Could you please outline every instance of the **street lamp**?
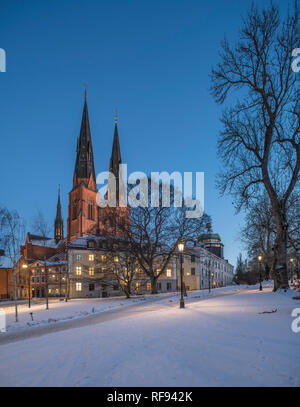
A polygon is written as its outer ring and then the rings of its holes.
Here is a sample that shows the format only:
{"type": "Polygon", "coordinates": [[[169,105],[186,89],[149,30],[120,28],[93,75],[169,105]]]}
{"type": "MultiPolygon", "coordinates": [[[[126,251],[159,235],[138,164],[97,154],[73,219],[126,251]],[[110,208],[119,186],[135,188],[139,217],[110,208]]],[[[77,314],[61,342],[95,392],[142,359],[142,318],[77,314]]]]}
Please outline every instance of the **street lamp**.
{"type": "Polygon", "coordinates": [[[259,266],[259,279],[260,285],[259,290],[262,291],[262,282],[261,267],[262,255],[260,255],[258,256],[259,266]]]}
{"type": "Polygon", "coordinates": [[[180,308],[184,308],[185,307],[184,300],[183,294],[184,296],[183,287],[183,255],[184,247],[185,247],[184,243],[180,241],[178,244],[178,249],[180,253],[180,270],[181,288],[181,293],[180,304],[180,308]]]}

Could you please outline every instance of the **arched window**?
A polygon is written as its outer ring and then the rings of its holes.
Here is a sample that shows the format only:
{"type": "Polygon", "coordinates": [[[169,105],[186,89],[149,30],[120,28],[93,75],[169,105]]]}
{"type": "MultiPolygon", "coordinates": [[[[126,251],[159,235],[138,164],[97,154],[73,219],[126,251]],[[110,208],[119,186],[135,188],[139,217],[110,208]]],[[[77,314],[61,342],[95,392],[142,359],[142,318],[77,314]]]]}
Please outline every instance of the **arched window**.
{"type": "Polygon", "coordinates": [[[88,219],[93,220],[93,205],[92,201],[89,201],[88,204],[88,219]]]}

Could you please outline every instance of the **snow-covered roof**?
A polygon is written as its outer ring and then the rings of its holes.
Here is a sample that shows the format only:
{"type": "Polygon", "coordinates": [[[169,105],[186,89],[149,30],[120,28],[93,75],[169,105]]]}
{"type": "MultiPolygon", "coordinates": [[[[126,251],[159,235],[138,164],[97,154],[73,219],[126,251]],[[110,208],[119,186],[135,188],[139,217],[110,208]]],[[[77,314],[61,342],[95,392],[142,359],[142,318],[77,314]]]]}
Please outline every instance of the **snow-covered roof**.
{"type": "Polygon", "coordinates": [[[67,264],[67,260],[64,259],[64,253],[62,252],[57,254],[56,254],[51,257],[46,261],[47,265],[49,265],[53,266],[58,265],[67,264]]]}
{"type": "Polygon", "coordinates": [[[40,236],[36,235],[29,234],[29,239],[31,244],[37,246],[41,246],[51,248],[56,248],[60,247],[64,244],[64,240],[59,240],[58,242],[54,239],[47,237],[40,236]]]}
{"type": "Polygon", "coordinates": [[[97,235],[89,235],[85,236],[82,236],[75,239],[69,243],[69,248],[82,247],[84,248],[87,247],[88,240],[89,241],[94,241],[97,243],[101,242],[106,240],[106,237],[97,235]]]}
{"type": "Polygon", "coordinates": [[[11,260],[8,256],[0,256],[0,268],[4,269],[8,268],[12,268],[13,266],[13,264],[11,260]]]}

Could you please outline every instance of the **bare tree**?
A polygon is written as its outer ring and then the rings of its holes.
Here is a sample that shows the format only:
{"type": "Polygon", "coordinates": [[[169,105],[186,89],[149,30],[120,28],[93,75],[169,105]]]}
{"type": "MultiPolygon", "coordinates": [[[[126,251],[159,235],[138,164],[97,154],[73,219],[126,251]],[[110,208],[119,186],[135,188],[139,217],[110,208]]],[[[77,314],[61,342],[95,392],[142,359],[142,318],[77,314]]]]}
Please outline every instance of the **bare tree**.
{"type": "Polygon", "coordinates": [[[47,237],[50,235],[51,231],[50,225],[49,224],[46,220],[42,212],[39,210],[33,218],[32,221],[32,227],[33,231],[43,237],[47,237]]]}
{"type": "Polygon", "coordinates": [[[124,293],[127,298],[130,298],[132,291],[133,280],[134,280],[137,274],[138,263],[135,257],[130,249],[130,242],[126,242],[124,238],[118,238],[114,236],[106,240],[106,265],[111,271],[111,280],[112,284],[117,284],[120,289],[124,293]]]}
{"type": "Polygon", "coordinates": [[[274,247],[276,236],[276,228],[268,196],[265,194],[253,205],[251,207],[246,215],[245,224],[241,231],[241,238],[246,248],[250,258],[257,260],[258,255],[262,255],[262,262],[264,266],[266,277],[269,278],[271,269],[273,269],[274,287],[278,287],[277,275],[275,274],[274,253],[274,247]]]}
{"type": "Polygon", "coordinates": [[[276,228],[275,255],[279,277],[278,287],[288,289],[287,259],[287,226],[286,209],[289,198],[299,180],[300,155],[299,132],[300,128],[299,93],[299,82],[296,74],[292,69],[292,52],[299,44],[299,35],[297,31],[299,16],[296,2],[293,10],[281,21],[278,8],[271,3],[269,7],[265,8],[260,12],[257,7],[253,6],[244,20],[240,32],[240,41],[232,48],[225,38],[220,55],[221,62],[212,71],[212,93],[216,101],[221,104],[225,101],[230,91],[239,91],[240,99],[228,109],[224,111],[222,116],[223,130],[219,136],[218,153],[224,164],[224,169],[218,180],[218,185],[222,193],[226,191],[234,195],[237,210],[247,206],[265,190],[269,198],[276,228]]]}
{"type": "Polygon", "coordinates": [[[125,239],[127,243],[127,250],[136,260],[140,269],[151,280],[151,290],[152,294],[157,293],[157,279],[165,272],[168,265],[177,248],[177,244],[179,240],[197,240],[199,236],[204,230],[206,224],[210,221],[210,217],[204,213],[202,217],[196,218],[186,218],[186,212],[187,208],[184,204],[180,207],[174,207],[174,190],[172,187],[170,192],[171,196],[169,208],[162,205],[162,195],[163,185],[161,184],[159,188],[154,188],[154,181],[147,180],[149,187],[147,197],[140,197],[142,204],[136,207],[131,207],[129,214],[129,221],[125,220],[122,208],[110,208],[104,211],[102,222],[106,225],[106,232],[108,237],[114,232],[125,239]],[[153,206],[150,201],[150,195],[152,199],[154,191],[158,191],[159,197],[158,202],[158,206],[153,206]]]}
{"type": "Polygon", "coordinates": [[[18,273],[17,266],[20,255],[20,245],[24,243],[25,237],[25,223],[19,215],[16,210],[10,211],[6,208],[0,208],[0,242],[6,253],[11,260],[13,265],[14,275],[14,291],[15,313],[15,319],[18,323],[18,306],[17,302],[18,298],[17,287],[17,271],[18,273]]]}

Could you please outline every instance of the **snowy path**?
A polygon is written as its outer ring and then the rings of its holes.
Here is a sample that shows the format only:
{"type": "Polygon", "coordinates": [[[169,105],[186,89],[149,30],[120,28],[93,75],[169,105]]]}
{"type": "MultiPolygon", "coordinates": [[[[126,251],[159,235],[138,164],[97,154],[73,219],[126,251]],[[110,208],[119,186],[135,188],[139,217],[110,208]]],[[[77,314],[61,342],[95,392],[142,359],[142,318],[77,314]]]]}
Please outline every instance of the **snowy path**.
{"type": "Polygon", "coordinates": [[[198,298],[188,299],[185,310],[179,310],[176,298],[163,299],[159,301],[107,312],[100,315],[72,322],[85,325],[20,341],[0,345],[0,385],[41,386],[219,386],[300,386],[300,334],[293,333],[291,329],[291,312],[293,308],[300,308],[300,303],[267,290],[262,291],[244,289],[230,296],[230,292],[204,299],[198,298]],[[275,308],[279,309],[275,314],[257,314],[263,311],[269,311],[275,308]]]}

